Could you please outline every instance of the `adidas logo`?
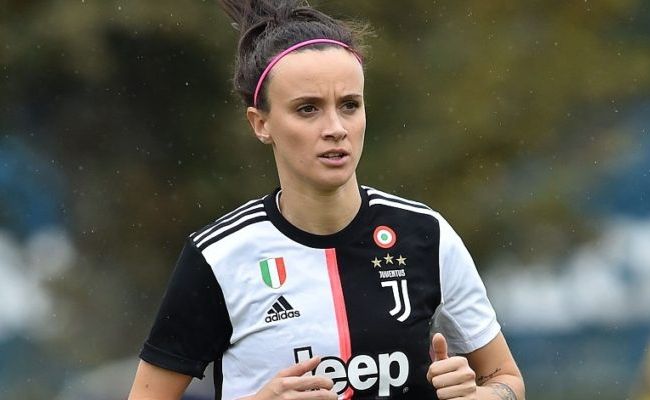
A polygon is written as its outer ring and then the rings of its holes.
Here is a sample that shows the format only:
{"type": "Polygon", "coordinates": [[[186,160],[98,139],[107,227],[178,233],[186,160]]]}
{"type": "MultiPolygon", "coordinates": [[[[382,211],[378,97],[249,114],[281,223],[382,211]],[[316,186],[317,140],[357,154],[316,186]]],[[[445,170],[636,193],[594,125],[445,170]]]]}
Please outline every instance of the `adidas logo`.
{"type": "Polygon", "coordinates": [[[270,323],[276,321],[299,317],[300,315],[300,311],[294,309],[284,297],[285,296],[281,296],[273,303],[272,308],[267,311],[267,315],[265,319],[265,323],[270,323]]]}

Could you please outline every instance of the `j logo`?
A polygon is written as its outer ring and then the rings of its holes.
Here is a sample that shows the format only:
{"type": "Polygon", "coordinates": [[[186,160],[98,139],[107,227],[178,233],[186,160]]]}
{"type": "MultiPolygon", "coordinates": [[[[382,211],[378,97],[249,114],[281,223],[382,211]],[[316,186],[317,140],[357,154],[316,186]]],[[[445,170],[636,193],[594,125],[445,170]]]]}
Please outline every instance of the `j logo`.
{"type": "Polygon", "coordinates": [[[411,308],[408,292],[407,279],[401,280],[386,280],[381,282],[382,287],[391,287],[393,294],[395,306],[389,312],[391,316],[395,316],[401,313],[397,318],[398,321],[403,322],[410,316],[411,308]]]}

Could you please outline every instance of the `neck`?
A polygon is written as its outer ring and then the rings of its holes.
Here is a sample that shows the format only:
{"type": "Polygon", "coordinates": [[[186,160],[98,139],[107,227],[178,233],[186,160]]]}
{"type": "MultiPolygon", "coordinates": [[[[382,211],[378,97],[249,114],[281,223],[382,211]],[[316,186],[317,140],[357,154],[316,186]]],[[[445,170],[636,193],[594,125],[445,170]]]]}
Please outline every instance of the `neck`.
{"type": "Polygon", "coordinates": [[[300,191],[289,187],[283,188],[280,200],[280,210],[283,216],[293,225],[302,230],[313,234],[324,235],[332,234],[340,231],[348,225],[355,217],[361,205],[361,198],[356,179],[352,179],[347,184],[332,191],[300,191]]]}

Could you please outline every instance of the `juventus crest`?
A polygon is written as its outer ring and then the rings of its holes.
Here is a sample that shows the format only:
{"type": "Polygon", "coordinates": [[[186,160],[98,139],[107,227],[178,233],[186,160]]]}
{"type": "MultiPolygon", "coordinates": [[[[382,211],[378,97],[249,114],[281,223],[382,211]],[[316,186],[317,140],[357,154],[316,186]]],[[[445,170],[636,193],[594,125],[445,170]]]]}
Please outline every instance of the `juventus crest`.
{"type": "Polygon", "coordinates": [[[392,291],[394,302],[394,307],[389,311],[390,315],[396,317],[397,321],[403,322],[410,316],[411,310],[411,306],[408,291],[408,284],[406,279],[401,279],[397,280],[385,280],[381,282],[382,287],[388,287],[392,289],[392,291]]]}

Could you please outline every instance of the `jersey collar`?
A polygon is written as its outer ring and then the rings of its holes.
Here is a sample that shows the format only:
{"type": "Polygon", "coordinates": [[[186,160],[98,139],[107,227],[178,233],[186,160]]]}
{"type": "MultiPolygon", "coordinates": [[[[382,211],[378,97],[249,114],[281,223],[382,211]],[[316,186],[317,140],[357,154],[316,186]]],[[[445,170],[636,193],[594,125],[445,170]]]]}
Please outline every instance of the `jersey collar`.
{"type": "Polygon", "coordinates": [[[367,192],[363,188],[359,187],[359,191],[361,196],[361,205],[359,210],[353,219],[348,225],[338,232],[328,235],[320,235],[314,234],[301,230],[290,223],[280,212],[278,208],[278,201],[280,189],[279,187],[271,194],[264,198],[264,204],[265,210],[270,220],[275,227],[288,238],[309,247],[320,248],[335,248],[349,243],[364,225],[368,211],[368,197],[367,192]]]}

